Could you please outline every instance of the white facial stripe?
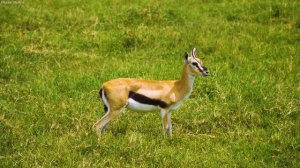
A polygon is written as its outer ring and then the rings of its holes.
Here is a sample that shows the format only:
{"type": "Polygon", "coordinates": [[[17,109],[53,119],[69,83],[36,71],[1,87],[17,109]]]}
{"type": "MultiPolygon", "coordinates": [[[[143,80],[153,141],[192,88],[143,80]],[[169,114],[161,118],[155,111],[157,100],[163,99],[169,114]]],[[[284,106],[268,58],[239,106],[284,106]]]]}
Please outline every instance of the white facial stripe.
{"type": "Polygon", "coordinates": [[[198,64],[199,67],[201,71],[204,71],[204,69],[198,60],[195,59],[195,60],[198,64]]]}
{"type": "Polygon", "coordinates": [[[198,61],[196,59],[196,62],[194,62],[191,64],[197,68],[202,72],[204,71],[204,69],[198,61]]]}
{"type": "Polygon", "coordinates": [[[204,71],[204,69],[199,63],[200,66],[199,67],[201,71],[204,71]]]}

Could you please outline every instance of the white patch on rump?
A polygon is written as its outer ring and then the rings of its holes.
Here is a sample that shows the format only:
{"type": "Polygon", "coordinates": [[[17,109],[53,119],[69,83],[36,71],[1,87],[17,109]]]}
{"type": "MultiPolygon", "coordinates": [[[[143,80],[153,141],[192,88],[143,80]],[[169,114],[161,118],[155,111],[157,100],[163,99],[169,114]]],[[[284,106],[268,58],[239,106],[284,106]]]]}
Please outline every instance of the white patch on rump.
{"type": "Polygon", "coordinates": [[[157,110],[160,108],[157,106],[155,106],[141,103],[134,100],[130,98],[128,100],[127,108],[132,110],[139,111],[152,111],[157,110]]]}

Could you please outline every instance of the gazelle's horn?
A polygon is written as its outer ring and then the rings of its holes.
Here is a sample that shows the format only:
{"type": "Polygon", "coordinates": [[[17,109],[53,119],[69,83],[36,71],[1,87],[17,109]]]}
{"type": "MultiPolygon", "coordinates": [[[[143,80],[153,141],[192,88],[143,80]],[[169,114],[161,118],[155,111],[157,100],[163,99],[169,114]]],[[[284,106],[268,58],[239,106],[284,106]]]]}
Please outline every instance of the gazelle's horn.
{"type": "Polygon", "coordinates": [[[196,55],[196,48],[193,48],[192,53],[192,55],[195,59],[196,55]]]}

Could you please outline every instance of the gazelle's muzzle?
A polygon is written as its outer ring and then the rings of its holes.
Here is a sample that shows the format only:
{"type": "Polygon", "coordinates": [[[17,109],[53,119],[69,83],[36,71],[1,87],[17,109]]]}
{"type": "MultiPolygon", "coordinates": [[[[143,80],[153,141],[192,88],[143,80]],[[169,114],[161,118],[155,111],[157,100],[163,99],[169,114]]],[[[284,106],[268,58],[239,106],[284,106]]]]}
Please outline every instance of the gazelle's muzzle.
{"type": "Polygon", "coordinates": [[[209,69],[208,71],[207,67],[203,66],[202,65],[201,72],[203,76],[208,76],[209,74],[209,69]]]}

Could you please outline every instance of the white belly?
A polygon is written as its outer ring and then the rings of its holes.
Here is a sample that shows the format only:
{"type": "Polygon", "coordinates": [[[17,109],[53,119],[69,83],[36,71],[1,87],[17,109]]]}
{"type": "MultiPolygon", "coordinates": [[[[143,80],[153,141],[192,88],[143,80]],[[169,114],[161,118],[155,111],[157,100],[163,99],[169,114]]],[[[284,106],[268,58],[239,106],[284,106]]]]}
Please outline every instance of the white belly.
{"type": "Polygon", "coordinates": [[[152,111],[160,109],[158,108],[160,107],[156,106],[145,104],[140,103],[130,98],[128,100],[127,108],[132,110],[139,111],[152,111]]]}

